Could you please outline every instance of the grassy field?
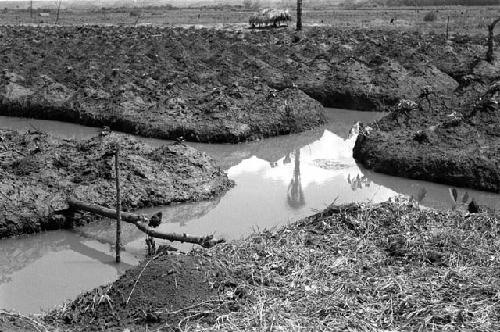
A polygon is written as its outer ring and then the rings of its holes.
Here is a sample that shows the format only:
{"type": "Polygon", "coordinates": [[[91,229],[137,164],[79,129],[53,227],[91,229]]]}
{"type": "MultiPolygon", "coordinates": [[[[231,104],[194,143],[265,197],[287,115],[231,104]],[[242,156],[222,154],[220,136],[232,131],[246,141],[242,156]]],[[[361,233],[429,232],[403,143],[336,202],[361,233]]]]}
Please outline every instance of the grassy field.
{"type": "MultiPolygon", "coordinates": [[[[494,18],[500,15],[500,6],[488,7],[465,7],[461,6],[410,8],[400,7],[394,8],[342,9],[337,7],[315,8],[309,8],[304,7],[304,22],[306,26],[312,26],[325,25],[344,28],[391,29],[401,29],[440,33],[445,32],[448,24],[450,33],[463,33],[467,34],[486,33],[486,27],[494,18]],[[437,19],[432,22],[424,22],[424,16],[431,11],[436,11],[437,19]]],[[[172,10],[162,9],[146,9],[138,16],[131,14],[134,10],[113,10],[109,9],[105,11],[74,11],[67,10],[61,11],[58,25],[79,25],[88,24],[111,25],[147,25],[162,26],[197,25],[221,28],[242,28],[247,27],[248,18],[252,15],[251,11],[203,8],[185,8],[172,10]]],[[[49,17],[42,17],[36,12],[31,18],[28,10],[3,10],[0,14],[0,24],[18,24],[53,25],[56,19],[56,12],[51,12],[49,17]]]]}

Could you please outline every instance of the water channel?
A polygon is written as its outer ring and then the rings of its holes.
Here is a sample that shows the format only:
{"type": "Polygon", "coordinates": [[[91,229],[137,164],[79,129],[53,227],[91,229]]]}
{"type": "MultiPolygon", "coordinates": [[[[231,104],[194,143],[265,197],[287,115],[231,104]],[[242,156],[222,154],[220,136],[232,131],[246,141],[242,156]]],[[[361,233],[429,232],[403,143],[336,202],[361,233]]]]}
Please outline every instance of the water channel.
{"type": "MultiPolygon", "coordinates": [[[[165,222],[159,227],[162,231],[203,235],[210,234],[230,240],[241,238],[254,231],[277,227],[321,210],[331,203],[364,202],[380,202],[399,195],[417,195],[424,187],[427,193],[421,205],[444,210],[451,207],[448,186],[384,175],[364,169],[354,161],[351,154],[357,134],[352,128],[358,122],[371,122],[383,114],[335,109],[327,109],[329,123],[323,127],[300,134],[272,138],[246,144],[232,145],[188,143],[213,156],[237,185],[221,197],[211,201],[183,204],[139,211],[148,215],[162,209],[165,222]]],[[[6,308],[23,313],[39,313],[76,296],[81,292],[113,281],[127,269],[137,264],[145,253],[144,234],[129,225],[125,225],[122,238],[125,248],[121,265],[114,264],[114,224],[110,220],[69,231],[55,231],[0,241],[0,308],[6,308]]],[[[60,122],[0,116],[0,127],[24,131],[32,129],[42,130],[62,138],[85,139],[94,135],[101,129],[60,122]]],[[[466,192],[477,201],[493,208],[500,208],[500,195],[459,188],[459,192],[466,192]]],[[[137,138],[149,144],[158,145],[169,142],[153,139],[137,138]]],[[[173,245],[182,250],[190,250],[188,245],[173,245]]]]}

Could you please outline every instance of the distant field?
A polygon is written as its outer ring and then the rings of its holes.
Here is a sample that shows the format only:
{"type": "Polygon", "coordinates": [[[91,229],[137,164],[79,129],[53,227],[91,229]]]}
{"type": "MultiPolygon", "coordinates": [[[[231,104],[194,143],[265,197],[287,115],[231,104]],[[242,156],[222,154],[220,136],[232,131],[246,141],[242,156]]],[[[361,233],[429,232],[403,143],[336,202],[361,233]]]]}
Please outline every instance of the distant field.
{"type": "MultiPolygon", "coordinates": [[[[500,6],[486,7],[475,7],[450,6],[446,7],[427,7],[419,9],[399,7],[393,8],[376,8],[349,10],[332,7],[319,9],[304,9],[304,21],[306,26],[324,25],[347,28],[354,28],[401,29],[440,33],[445,32],[448,23],[450,33],[486,33],[486,27],[495,17],[500,16],[500,6]],[[437,19],[433,22],[424,22],[424,16],[431,11],[436,11],[437,19]],[[394,23],[389,23],[394,17],[394,23]]],[[[180,26],[191,25],[224,28],[241,28],[246,27],[251,11],[240,11],[213,9],[192,9],[158,10],[150,9],[143,12],[137,17],[131,8],[130,10],[122,12],[61,11],[59,25],[81,25],[85,24],[112,25],[131,25],[180,26]]],[[[51,12],[49,17],[42,17],[37,13],[31,18],[29,12],[21,10],[5,10],[0,12],[0,24],[17,24],[52,25],[55,21],[55,12],[51,12]]]]}

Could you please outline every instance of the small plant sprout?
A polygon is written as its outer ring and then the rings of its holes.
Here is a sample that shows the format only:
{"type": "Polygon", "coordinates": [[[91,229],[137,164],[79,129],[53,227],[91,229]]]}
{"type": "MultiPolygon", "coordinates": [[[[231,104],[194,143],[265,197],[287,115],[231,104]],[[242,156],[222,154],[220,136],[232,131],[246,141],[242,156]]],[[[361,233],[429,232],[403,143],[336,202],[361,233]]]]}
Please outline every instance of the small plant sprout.
{"type": "Polygon", "coordinates": [[[474,207],[477,207],[475,200],[471,197],[467,191],[465,191],[460,200],[458,190],[455,188],[450,188],[448,189],[451,199],[452,203],[452,209],[453,211],[460,207],[463,207],[467,206],[467,211],[472,212],[469,206],[472,206],[472,210],[474,210],[474,207]]]}

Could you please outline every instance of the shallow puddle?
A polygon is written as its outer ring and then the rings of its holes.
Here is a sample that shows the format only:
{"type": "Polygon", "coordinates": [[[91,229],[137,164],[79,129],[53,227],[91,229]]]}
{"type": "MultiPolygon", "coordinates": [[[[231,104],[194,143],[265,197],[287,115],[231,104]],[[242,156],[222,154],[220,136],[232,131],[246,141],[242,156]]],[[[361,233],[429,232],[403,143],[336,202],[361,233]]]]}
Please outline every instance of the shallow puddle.
{"type": "MultiPolygon", "coordinates": [[[[356,122],[371,122],[383,114],[329,109],[328,113],[329,123],[321,128],[296,135],[283,136],[245,144],[231,145],[188,143],[213,156],[236,183],[235,187],[222,196],[212,201],[185,204],[139,211],[147,215],[162,210],[164,222],[160,227],[161,231],[203,235],[210,234],[230,240],[240,238],[254,231],[276,227],[301,218],[321,210],[331,203],[364,202],[381,202],[398,195],[415,196],[425,188],[426,194],[422,202],[424,206],[439,208],[451,208],[451,202],[448,186],[388,176],[363,169],[352,159],[352,150],[357,133],[351,129],[356,122]]],[[[145,253],[145,236],[133,226],[124,224],[123,234],[126,261],[120,265],[113,264],[114,257],[112,245],[115,233],[113,221],[109,220],[100,223],[86,226],[71,232],[65,231],[52,232],[34,236],[0,241],[1,262],[0,275],[0,307],[13,309],[26,313],[39,311],[40,307],[49,308],[84,291],[113,280],[127,268],[135,264],[145,253]]],[[[96,134],[99,129],[59,122],[0,117],[0,127],[21,130],[40,129],[65,138],[84,139],[96,134]]],[[[459,197],[466,192],[479,203],[495,208],[500,208],[500,195],[459,189],[459,197]]],[[[155,145],[165,144],[166,141],[140,138],[145,142],[155,145]]],[[[188,250],[191,246],[183,244],[172,244],[182,250],[188,250]]]]}

